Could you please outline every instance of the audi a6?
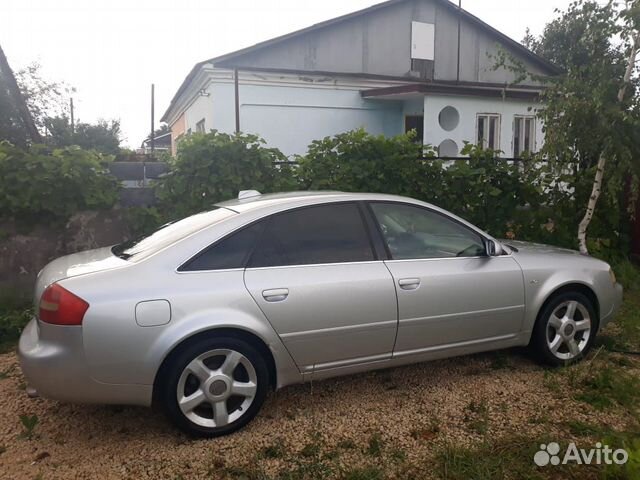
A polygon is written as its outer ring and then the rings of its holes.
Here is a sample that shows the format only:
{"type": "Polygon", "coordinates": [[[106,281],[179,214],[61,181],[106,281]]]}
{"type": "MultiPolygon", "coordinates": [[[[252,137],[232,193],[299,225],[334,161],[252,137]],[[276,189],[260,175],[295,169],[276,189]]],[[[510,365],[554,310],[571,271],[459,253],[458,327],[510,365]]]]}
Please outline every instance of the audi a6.
{"type": "Polygon", "coordinates": [[[195,435],[214,436],[230,433],[247,424],[258,412],[269,390],[297,383],[464,354],[527,345],[538,358],[551,365],[564,365],[581,359],[589,349],[597,332],[611,320],[622,301],[622,288],[607,263],[575,252],[538,244],[497,240],[468,222],[436,206],[408,198],[387,195],[332,192],[302,192],[268,195],[246,190],[236,199],[162,227],[146,237],[114,246],[64,256],[49,263],[38,275],[35,291],[36,315],[22,332],[18,355],[31,392],[62,401],[160,406],[177,426],[195,435]]]}

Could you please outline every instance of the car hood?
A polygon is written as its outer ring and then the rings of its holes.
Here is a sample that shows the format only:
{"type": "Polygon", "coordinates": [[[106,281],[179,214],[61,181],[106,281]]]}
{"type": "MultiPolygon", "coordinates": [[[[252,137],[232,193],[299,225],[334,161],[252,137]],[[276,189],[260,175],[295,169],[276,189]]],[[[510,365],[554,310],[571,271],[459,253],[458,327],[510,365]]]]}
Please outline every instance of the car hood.
{"type": "Polygon", "coordinates": [[[579,251],[554,246],[543,244],[522,241],[506,240],[501,240],[501,242],[508,247],[515,247],[516,251],[512,253],[517,256],[522,255],[541,255],[545,256],[550,255],[581,255],[579,251]]]}
{"type": "Polygon", "coordinates": [[[66,278],[129,265],[127,261],[115,256],[111,251],[111,247],[104,247],[63,256],[56,259],[47,264],[38,274],[34,294],[35,304],[37,305],[44,289],[53,283],[66,278]]]}

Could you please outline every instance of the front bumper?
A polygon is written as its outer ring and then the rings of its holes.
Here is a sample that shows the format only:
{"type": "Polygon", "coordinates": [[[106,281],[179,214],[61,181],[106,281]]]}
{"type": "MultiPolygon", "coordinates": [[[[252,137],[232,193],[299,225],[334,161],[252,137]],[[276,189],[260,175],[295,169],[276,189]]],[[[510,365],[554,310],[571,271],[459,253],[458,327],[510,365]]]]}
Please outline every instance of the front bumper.
{"type": "Polygon", "coordinates": [[[18,354],[21,367],[29,385],[35,389],[39,395],[62,401],[78,403],[123,404],[150,406],[152,396],[152,386],[132,384],[106,384],[94,380],[89,373],[83,345],[82,327],[49,325],[32,319],[25,328],[20,338],[18,349],[18,354]]]}
{"type": "Polygon", "coordinates": [[[615,316],[619,310],[622,305],[623,299],[623,286],[619,283],[614,284],[614,291],[610,309],[609,312],[602,316],[600,320],[600,328],[602,328],[608,324],[615,316]]]}

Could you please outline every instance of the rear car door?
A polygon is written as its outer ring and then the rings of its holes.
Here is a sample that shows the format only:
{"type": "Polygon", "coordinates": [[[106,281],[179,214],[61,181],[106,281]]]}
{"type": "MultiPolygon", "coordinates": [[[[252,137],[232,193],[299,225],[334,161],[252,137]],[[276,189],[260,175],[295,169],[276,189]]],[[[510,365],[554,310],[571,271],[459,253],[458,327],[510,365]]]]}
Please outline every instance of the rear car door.
{"type": "Polygon", "coordinates": [[[362,208],[354,202],[339,202],[299,208],[274,215],[269,219],[245,270],[245,286],[281,338],[301,370],[310,371],[390,358],[397,329],[397,303],[393,280],[383,261],[376,256],[365,224],[362,208]]]}
{"type": "Polygon", "coordinates": [[[393,356],[460,345],[504,340],[514,337],[520,332],[524,313],[524,289],[522,272],[516,261],[509,255],[487,257],[483,238],[476,232],[452,218],[422,206],[396,202],[371,202],[369,206],[387,246],[390,259],[385,262],[393,276],[398,298],[399,319],[398,334],[393,356]]]}

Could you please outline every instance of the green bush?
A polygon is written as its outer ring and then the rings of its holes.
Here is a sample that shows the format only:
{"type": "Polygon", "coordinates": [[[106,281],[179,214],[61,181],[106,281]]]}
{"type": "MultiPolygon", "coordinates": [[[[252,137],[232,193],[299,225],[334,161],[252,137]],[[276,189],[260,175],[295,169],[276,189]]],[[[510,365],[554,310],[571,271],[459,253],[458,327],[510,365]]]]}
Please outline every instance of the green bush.
{"type": "Polygon", "coordinates": [[[4,142],[0,142],[0,210],[3,216],[10,216],[25,221],[46,221],[65,220],[77,211],[84,209],[101,209],[113,207],[118,197],[118,182],[108,171],[105,166],[110,158],[93,151],[83,150],[77,147],[58,148],[54,149],[40,145],[35,145],[28,149],[23,149],[4,142]]]}
{"type": "Polygon", "coordinates": [[[13,347],[15,343],[18,339],[24,327],[29,321],[32,318],[33,312],[30,308],[17,308],[0,305],[0,354],[13,347]]]}
{"type": "Polygon", "coordinates": [[[200,133],[191,135],[180,141],[177,155],[170,166],[171,172],[157,183],[156,190],[160,209],[170,217],[177,218],[210,208],[216,202],[236,197],[239,190],[254,189],[264,193],[296,189],[297,185],[289,165],[274,165],[275,162],[286,162],[286,158],[278,149],[265,147],[262,139],[256,136],[244,134],[228,135],[214,130],[209,133],[200,133]]]}
{"type": "Polygon", "coordinates": [[[412,135],[402,135],[391,137],[371,135],[360,129],[347,132],[312,142],[305,156],[298,157],[299,167],[298,173],[303,188],[313,190],[337,190],[361,192],[373,192],[403,195],[419,198],[430,198],[437,203],[442,193],[442,162],[430,159],[420,160],[424,156],[433,156],[433,150],[415,142],[412,135]]]}

